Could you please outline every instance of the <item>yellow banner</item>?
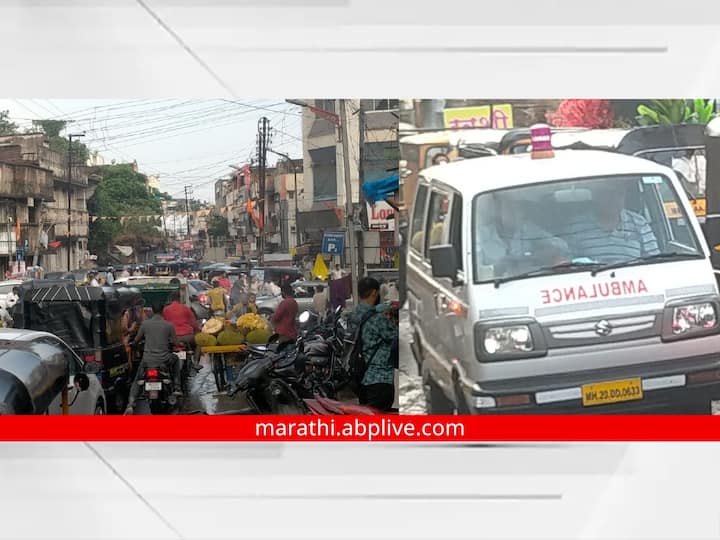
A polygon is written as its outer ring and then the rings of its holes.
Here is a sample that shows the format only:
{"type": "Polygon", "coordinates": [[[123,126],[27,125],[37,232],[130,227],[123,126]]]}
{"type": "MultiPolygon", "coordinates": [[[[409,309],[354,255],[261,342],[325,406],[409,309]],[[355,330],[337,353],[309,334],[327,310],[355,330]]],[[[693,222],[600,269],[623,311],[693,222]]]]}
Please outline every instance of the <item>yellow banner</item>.
{"type": "Polygon", "coordinates": [[[500,105],[456,108],[444,109],[444,116],[445,127],[449,129],[476,128],[513,129],[513,113],[512,106],[508,104],[502,104],[500,105]]]}

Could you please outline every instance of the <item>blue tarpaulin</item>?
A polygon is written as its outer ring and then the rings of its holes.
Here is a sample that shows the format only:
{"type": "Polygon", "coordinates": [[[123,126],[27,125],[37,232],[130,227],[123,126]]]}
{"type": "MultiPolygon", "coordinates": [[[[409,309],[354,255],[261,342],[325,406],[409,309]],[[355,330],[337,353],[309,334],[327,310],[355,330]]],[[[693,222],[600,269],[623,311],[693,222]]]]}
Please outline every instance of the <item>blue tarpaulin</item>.
{"type": "Polygon", "coordinates": [[[362,188],[366,198],[370,204],[374,204],[377,200],[385,200],[390,195],[399,192],[399,175],[396,174],[377,181],[367,182],[362,185],[362,188]]]}

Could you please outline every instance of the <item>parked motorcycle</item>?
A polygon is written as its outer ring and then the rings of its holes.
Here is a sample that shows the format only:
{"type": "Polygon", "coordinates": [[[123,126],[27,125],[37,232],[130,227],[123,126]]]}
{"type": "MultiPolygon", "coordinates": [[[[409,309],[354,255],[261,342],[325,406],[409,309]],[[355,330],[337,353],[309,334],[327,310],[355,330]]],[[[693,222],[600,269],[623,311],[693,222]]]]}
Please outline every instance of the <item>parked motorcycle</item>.
{"type": "Polygon", "coordinates": [[[246,414],[268,414],[301,415],[307,414],[308,410],[304,402],[295,389],[297,382],[297,366],[293,364],[297,360],[296,355],[282,354],[277,356],[273,353],[262,357],[252,358],[240,369],[236,378],[226,392],[229,397],[234,397],[238,392],[243,392],[248,403],[249,407],[246,414]]]}
{"type": "MultiPolygon", "coordinates": [[[[341,311],[339,307],[334,313],[330,314],[322,324],[316,324],[305,330],[297,343],[298,352],[303,356],[305,371],[302,380],[303,386],[309,395],[303,397],[313,397],[318,396],[334,399],[339,391],[346,387],[351,382],[347,358],[351,345],[347,339],[347,332],[341,316],[341,311]]],[[[300,323],[304,326],[312,324],[314,315],[307,311],[300,315],[300,323]]]]}
{"type": "Polygon", "coordinates": [[[268,414],[295,415],[381,415],[380,411],[366,406],[342,403],[332,399],[320,396],[304,399],[294,388],[298,381],[297,373],[302,370],[302,359],[292,355],[284,355],[280,358],[269,356],[249,361],[240,371],[234,385],[228,389],[227,395],[233,397],[239,392],[244,392],[249,405],[246,409],[224,412],[219,414],[239,415],[268,414]]]}

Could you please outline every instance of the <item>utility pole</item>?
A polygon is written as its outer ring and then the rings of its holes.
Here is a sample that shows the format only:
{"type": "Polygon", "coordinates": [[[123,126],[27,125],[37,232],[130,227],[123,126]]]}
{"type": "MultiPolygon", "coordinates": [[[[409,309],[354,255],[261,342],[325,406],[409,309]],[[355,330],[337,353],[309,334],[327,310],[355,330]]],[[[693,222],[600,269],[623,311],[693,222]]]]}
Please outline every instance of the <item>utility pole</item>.
{"type": "Polygon", "coordinates": [[[267,200],[266,185],[267,153],[267,145],[269,137],[269,119],[263,116],[258,123],[258,154],[259,164],[258,168],[259,176],[259,186],[258,201],[260,204],[259,212],[261,217],[260,246],[258,259],[260,264],[264,266],[264,260],[266,241],[266,226],[267,222],[266,217],[267,200]]]}
{"type": "MultiPolygon", "coordinates": [[[[359,193],[360,213],[366,212],[367,207],[363,193],[362,186],[365,182],[364,165],[365,125],[365,114],[361,104],[358,111],[359,129],[359,160],[358,165],[359,187],[360,185],[359,193]]],[[[364,237],[362,229],[357,235],[358,243],[358,271],[364,274],[365,265],[364,256],[364,237]]]]}
{"type": "Polygon", "coordinates": [[[72,144],[74,138],[79,138],[85,136],[84,132],[81,134],[69,134],[68,137],[69,142],[68,147],[68,155],[67,159],[68,163],[68,189],[67,194],[68,198],[67,213],[67,271],[72,272],[71,262],[72,244],[71,226],[72,220],[72,206],[71,202],[72,196],[72,181],[73,149],[72,144]]]}
{"type": "Polygon", "coordinates": [[[187,185],[184,187],[185,197],[186,208],[187,228],[187,235],[188,239],[192,239],[191,233],[190,210],[190,204],[189,197],[192,193],[192,186],[187,185]]]}
{"type": "Polygon", "coordinates": [[[345,191],[346,197],[346,227],[349,246],[353,299],[354,305],[358,305],[358,273],[356,243],[356,237],[354,229],[354,216],[352,194],[352,187],[350,163],[349,148],[349,136],[350,132],[347,119],[347,100],[339,100],[340,104],[340,124],[342,140],[345,191]]]}

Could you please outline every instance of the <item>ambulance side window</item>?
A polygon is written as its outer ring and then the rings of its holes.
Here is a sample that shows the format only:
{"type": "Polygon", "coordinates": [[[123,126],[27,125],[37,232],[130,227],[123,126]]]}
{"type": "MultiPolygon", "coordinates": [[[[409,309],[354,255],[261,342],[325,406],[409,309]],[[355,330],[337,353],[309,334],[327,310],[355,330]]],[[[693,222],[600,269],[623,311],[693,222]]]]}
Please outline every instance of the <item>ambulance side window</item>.
{"type": "Polygon", "coordinates": [[[664,217],[666,231],[663,231],[663,237],[668,237],[665,244],[672,243],[680,244],[686,246],[694,246],[693,236],[687,219],[677,202],[677,198],[669,184],[665,182],[657,185],[656,192],[662,206],[664,217]]]}
{"type": "Polygon", "coordinates": [[[428,212],[427,225],[425,233],[425,257],[429,258],[429,249],[434,246],[441,245],[448,243],[449,222],[449,210],[450,198],[448,194],[440,191],[435,191],[431,194],[428,212]]]}
{"type": "Polygon", "coordinates": [[[413,212],[411,232],[410,245],[411,249],[420,255],[424,255],[424,243],[425,214],[428,192],[428,185],[420,184],[417,189],[417,194],[414,205],[413,212]]]}

